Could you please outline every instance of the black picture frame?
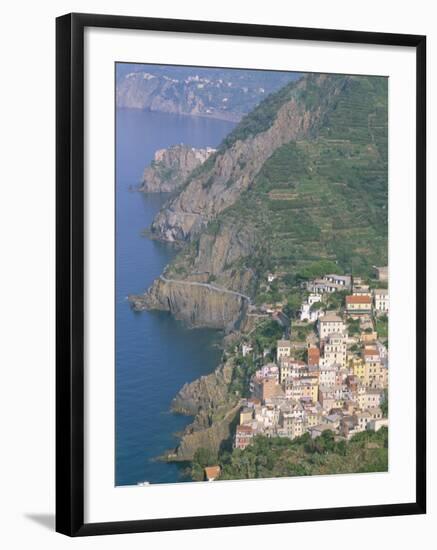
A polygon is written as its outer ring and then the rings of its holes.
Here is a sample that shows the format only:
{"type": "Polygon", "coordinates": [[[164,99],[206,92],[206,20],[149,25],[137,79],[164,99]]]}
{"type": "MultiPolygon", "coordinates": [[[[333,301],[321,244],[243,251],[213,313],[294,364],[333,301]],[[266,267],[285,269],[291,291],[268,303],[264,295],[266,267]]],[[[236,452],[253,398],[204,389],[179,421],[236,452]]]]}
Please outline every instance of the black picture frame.
{"type": "Polygon", "coordinates": [[[56,274],[57,278],[56,303],[56,531],[71,536],[78,536],[251,525],[419,514],[426,513],[426,350],[426,314],[425,310],[426,288],[426,88],[426,36],[213,22],[73,13],[56,19],[56,209],[56,274]],[[416,328],[416,501],[396,504],[208,516],[99,523],[84,523],[84,31],[85,27],[166,31],[172,32],[336,42],[408,47],[416,50],[417,69],[416,80],[416,162],[417,231],[416,244],[416,328]]]}

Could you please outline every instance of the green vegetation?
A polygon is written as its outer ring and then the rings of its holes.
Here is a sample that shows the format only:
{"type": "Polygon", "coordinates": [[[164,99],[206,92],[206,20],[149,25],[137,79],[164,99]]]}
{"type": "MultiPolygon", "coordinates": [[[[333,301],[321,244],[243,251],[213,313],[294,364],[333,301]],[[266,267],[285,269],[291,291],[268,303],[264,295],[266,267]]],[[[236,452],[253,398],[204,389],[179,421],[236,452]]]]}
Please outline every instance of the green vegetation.
{"type": "Polygon", "coordinates": [[[319,277],[329,273],[333,273],[342,274],[343,272],[336,263],[330,260],[324,260],[323,259],[312,263],[300,269],[297,274],[297,278],[301,280],[307,280],[319,277]]]}
{"type": "Polygon", "coordinates": [[[271,320],[266,320],[261,323],[256,329],[252,337],[252,342],[253,340],[257,349],[260,353],[266,348],[272,348],[276,346],[276,341],[282,337],[283,333],[283,329],[280,324],[275,321],[271,320]]]}
{"type": "Polygon", "coordinates": [[[161,161],[157,162],[152,160],[151,167],[155,169],[156,172],[160,178],[164,182],[173,180],[178,174],[178,169],[173,166],[169,166],[165,164],[165,163],[161,161]]]}
{"type": "Polygon", "coordinates": [[[336,310],[343,306],[345,302],[345,297],[348,293],[348,291],[339,291],[328,294],[326,300],[326,306],[327,310],[336,310]]]}
{"type": "Polygon", "coordinates": [[[232,394],[241,396],[242,397],[250,397],[249,385],[251,376],[256,372],[257,368],[253,357],[249,356],[243,357],[242,355],[238,355],[235,360],[235,365],[232,374],[232,378],[229,389],[232,394]]]}
{"type": "MultiPolygon", "coordinates": [[[[255,243],[246,257],[237,256],[226,263],[226,279],[251,271],[257,276],[249,290],[256,304],[281,302],[286,304],[285,313],[291,318],[295,317],[305,296],[300,283],[327,273],[359,273],[365,280],[373,277],[373,265],[386,265],[388,260],[387,233],[387,79],[380,77],[332,77],[321,79],[313,75],[287,85],[279,91],[269,96],[241,122],[222,144],[220,149],[189,176],[188,181],[204,173],[203,186],[213,185],[215,174],[214,164],[222,151],[240,139],[245,139],[269,128],[275,119],[278,111],[287,101],[293,100],[302,114],[315,108],[324,114],[304,139],[287,143],[276,149],[235,203],[210,221],[204,232],[215,237],[226,228],[232,228],[233,233],[251,234],[255,243]],[[267,286],[266,279],[269,272],[279,273],[278,279],[267,286]]],[[[172,264],[185,266],[188,273],[193,271],[198,251],[198,240],[193,239],[172,264]]],[[[345,291],[329,294],[323,306],[328,310],[336,310],[344,305],[345,291]]],[[[381,318],[378,331],[382,337],[387,337],[387,327],[381,318]]]]}
{"type": "Polygon", "coordinates": [[[202,481],[204,478],[204,468],[208,466],[217,465],[218,455],[209,449],[200,448],[195,451],[192,463],[191,462],[190,477],[195,481],[202,481]]]}
{"type": "Polygon", "coordinates": [[[232,453],[225,452],[220,455],[218,461],[222,469],[221,479],[239,479],[285,477],[308,475],[318,475],[352,473],[377,472],[388,471],[388,432],[387,428],[382,428],[377,432],[363,432],[353,436],[349,442],[342,440],[336,442],[332,432],[326,431],[313,441],[308,433],[299,438],[292,440],[285,438],[269,438],[262,436],[255,437],[252,444],[244,450],[235,449],[232,453]]]}
{"type": "MultiPolygon", "coordinates": [[[[244,357],[240,354],[234,358],[234,368],[232,372],[232,378],[229,389],[231,393],[244,397],[249,397],[249,386],[251,377],[259,367],[256,363],[251,355],[244,357]]],[[[282,338],[283,334],[283,328],[275,321],[267,320],[261,322],[257,327],[251,337],[255,353],[261,357],[265,349],[269,349],[274,350],[278,339],[282,338]]]]}
{"type": "MultiPolygon", "coordinates": [[[[263,279],[268,271],[273,269],[283,273],[282,282],[288,290],[302,281],[331,272],[342,273],[358,272],[364,277],[371,277],[373,265],[386,265],[387,258],[387,80],[383,78],[356,77],[347,79],[338,77],[335,82],[342,85],[342,92],[332,104],[317,134],[308,139],[288,143],[277,149],[265,163],[252,185],[235,204],[220,214],[216,222],[250,228],[257,236],[258,252],[232,266],[241,270],[252,268],[263,279]]],[[[333,85],[320,85],[318,92],[313,79],[308,79],[305,93],[301,83],[293,83],[272,96],[251,113],[224,142],[223,147],[265,128],[280,105],[293,95],[303,98],[311,104],[315,101],[326,102],[333,85]]],[[[263,289],[258,290],[258,302],[281,301],[285,288],[273,287],[267,295],[263,289]]],[[[328,304],[328,309],[336,309],[345,296],[341,292],[335,295],[328,304]]],[[[291,309],[296,308],[296,304],[290,304],[291,309]]]]}
{"type": "Polygon", "coordinates": [[[370,289],[388,289],[388,283],[387,281],[369,280],[368,282],[370,289]]]}
{"type": "MultiPolygon", "coordinates": [[[[296,318],[302,303],[305,293],[300,289],[295,289],[286,295],[287,302],[283,309],[284,313],[291,319],[296,318]]],[[[291,286],[295,283],[291,283],[290,287],[291,286]]]]}
{"type": "MultiPolygon", "coordinates": [[[[347,328],[349,335],[359,335],[361,331],[360,330],[360,323],[359,319],[354,319],[348,318],[347,321],[347,328]]],[[[369,330],[372,331],[372,329],[369,330]]]]}
{"type": "Polygon", "coordinates": [[[276,303],[281,301],[282,297],[279,291],[279,282],[280,281],[276,280],[269,284],[269,289],[262,293],[259,293],[256,300],[259,305],[263,303],[276,303]]]}
{"type": "Polygon", "coordinates": [[[310,333],[315,331],[315,328],[314,323],[306,323],[305,321],[305,324],[294,325],[293,327],[292,334],[293,340],[299,342],[305,342],[307,338],[310,333]]]}
{"type": "Polygon", "coordinates": [[[276,92],[271,94],[241,120],[240,124],[224,139],[220,147],[221,151],[233,145],[236,141],[245,139],[267,130],[273,123],[279,108],[291,98],[293,91],[296,86],[296,82],[292,82],[276,92]]]}
{"type": "Polygon", "coordinates": [[[388,388],[386,388],[385,390],[384,388],[383,402],[382,400],[381,407],[382,413],[385,418],[388,418],[388,410],[389,406],[388,395],[388,388]]]}
{"type": "Polygon", "coordinates": [[[380,339],[388,339],[388,319],[387,315],[383,315],[376,318],[376,330],[380,339]]]}
{"type": "MultiPolygon", "coordinates": [[[[191,171],[182,188],[185,188],[190,182],[198,177],[203,174],[209,171],[213,168],[215,161],[218,155],[218,150],[209,156],[206,161],[201,164],[191,171]]],[[[204,187],[209,187],[212,183],[214,179],[210,178],[204,183],[204,187]]]]}

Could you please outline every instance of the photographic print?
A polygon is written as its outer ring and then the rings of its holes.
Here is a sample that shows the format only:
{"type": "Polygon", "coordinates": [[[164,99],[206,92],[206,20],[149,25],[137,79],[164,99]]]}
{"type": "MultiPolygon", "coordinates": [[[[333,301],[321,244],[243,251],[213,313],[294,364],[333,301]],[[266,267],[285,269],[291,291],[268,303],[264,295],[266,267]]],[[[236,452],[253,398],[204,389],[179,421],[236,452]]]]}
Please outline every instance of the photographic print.
{"type": "Polygon", "coordinates": [[[199,482],[359,473],[388,471],[389,299],[388,240],[388,79],[384,77],[144,64],[115,63],[115,118],[116,274],[115,301],[116,457],[115,486],[199,482]]]}

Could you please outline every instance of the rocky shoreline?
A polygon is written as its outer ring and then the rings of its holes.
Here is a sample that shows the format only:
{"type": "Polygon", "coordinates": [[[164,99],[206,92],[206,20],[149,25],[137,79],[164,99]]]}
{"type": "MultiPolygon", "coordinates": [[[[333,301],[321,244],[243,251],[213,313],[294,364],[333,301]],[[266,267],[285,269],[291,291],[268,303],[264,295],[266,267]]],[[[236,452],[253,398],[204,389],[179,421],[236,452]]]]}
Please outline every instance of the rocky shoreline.
{"type": "MultiPolygon", "coordinates": [[[[191,328],[202,327],[223,330],[229,337],[247,331],[251,321],[247,314],[255,297],[272,309],[294,284],[297,258],[306,270],[317,259],[343,255],[343,247],[333,248],[338,234],[335,216],[346,205],[356,208],[355,195],[351,193],[345,200],[338,182],[325,166],[325,151],[336,152],[341,143],[340,151],[354,169],[365,157],[376,173],[384,171],[375,159],[371,143],[355,160],[353,146],[361,147],[362,134],[343,140],[341,109],[337,109],[339,97],[344,96],[343,109],[357,92],[354,87],[355,79],[311,74],[266,102],[261,111],[249,116],[223,142],[214,155],[181,146],[159,151],[145,178],[148,187],[143,191],[166,190],[177,191],[157,214],[152,224],[150,237],[182,246],[182,250],[144,294],[128,297],[135,311],[150,309],[167,311],[191,328]],[[266,282],[273,271],[289,279],[282,289],[271,289],[266,282]],[[319,202],[314,200],[314,189],[325,190],[328,181],[331,185],[329,194],[322,194],[319,202]]],[[[194,418],[181,435],[179,445],[163,457],[170,461],[192,461],[197,449],[204,448],[216,454],[229,441],[241,402],[233,389],[232,378],[239,373],[229,358],[212,373],[183,386],[173,400],[171,410],[194,418]]],[[[346,236],[361,247],[361,225],[358,233],[346,236]]],[[[367,132],[369,116],[362,123],[367,132]]],[[[367,214],[357,208],[358,214],[367,214]]]]}
{"type": "MultiPolygon", "coordinates": [[[[143,295],[128,297],[134,310],[152,309],[167,311],[190,327],[204,327],[223,330],[228,334],[240,330],[245,324],[251,299],[256,293],[257,271],[249,266],[248,258],[269,254],[262,247],[262,236],[254,226],[233,221],[224,221],[213,225],[220,214],[233,206],[250,187],[262,166],[274,151],[285,143],[308,136],[320,123],[324,113],[319,109],[309,108],[295,97],[306,85],[306,81],[295,84],[296,90],[277,110],[269,126],[263,131],[226,143],[205,164],[206,154],[197,154],[183,146],[158,152],[154,164],[144,178],[155,182],[150,188],[163,188],[163,173],[177,192],[156,215],[151,228],[152,236],[164,241],[183,243],[184,247],[176,259],[143,295]],[[185,184],[177,188],[182,179],[185,184]]],[[[176,449],[166,455],[167,460],[184,461],[192,460],[197,449],[203,447],[214,452],[230,437],[232,424],[239,408],[239,400],[230,390],[233,367],[230,362],[221,365],[212,373],[184,386],[172,402],[172,412],[195,416],[193,422],[186,428],[176,449]]],[[[334,85],[329,93],[336,95],[340,90],[334,85]]]]}
{"type": "Polygon", "coordinates": [[[182,186],[190,173],[204,163],[216,150],[210,147],[204,148],[195,148],[183,144],[179,144],[165,149],[160,149],[155,152],[154,158],[151,164],[145,168],[139,190],[146,193],[161,193],[174,192],[182,186]]]}
{"type": "Polygon", "coordinates": [[[130,295],[128,298],[134,311],[153,310],[168,311],[178,320],[184,321],[187,326],[191,328],[201,327],[222,330],[228,333],[238,327],[244,319],[250,298],[242,294],[225,289],[221,289],[207,283],[179,280],[169,280],[159,276],[154,282],[148,291],[141,295],[130,295]]]}
{"type": "Polygon", "coordinates": [[[232,379],[233,364],[228,361],[218,367],[213,373],[209,374],[183,386],[171,404],[172,412],[189,416],[194,416],[193,422],[188,425],[180,436],[180,442],[174,450],[170,450],[161,458],[166,461],[183,462],[192,461],[196,450],[200,448],[216,453],[220,450],[222,445],[232,436],[232,427],[236,419],[240,406],[238,397],[232,394],[229,389],[232,379]]]}

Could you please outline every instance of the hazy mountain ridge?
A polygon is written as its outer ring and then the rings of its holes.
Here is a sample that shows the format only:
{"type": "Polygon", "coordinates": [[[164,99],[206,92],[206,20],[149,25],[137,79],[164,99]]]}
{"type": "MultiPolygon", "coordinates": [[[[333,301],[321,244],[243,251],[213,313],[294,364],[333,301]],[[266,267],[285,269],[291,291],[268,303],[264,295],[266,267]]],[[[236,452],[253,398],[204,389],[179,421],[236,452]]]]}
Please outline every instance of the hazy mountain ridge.
{"type": "Polygon", "coordinates": [[[234,121],[238,121],[270,93],[298,77],[297,73],[240,70],[225,70],[195,68],[147,66],[141,71],[135,64],[133,72],[126,72],[126,67],[120,68],[116,86],[116,105],[120,108],[132,108],[186,115],[204,116],[234,121]]]}

